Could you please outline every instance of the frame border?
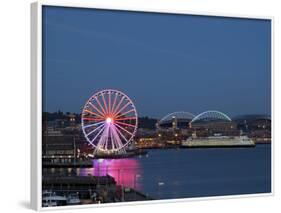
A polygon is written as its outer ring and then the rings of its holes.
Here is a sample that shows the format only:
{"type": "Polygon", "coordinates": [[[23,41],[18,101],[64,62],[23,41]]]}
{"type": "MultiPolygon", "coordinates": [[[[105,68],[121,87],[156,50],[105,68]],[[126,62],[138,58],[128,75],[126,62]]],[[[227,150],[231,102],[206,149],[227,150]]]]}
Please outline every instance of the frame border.
{"type": "Polygon", "coordinates": [[[30,146],[31,154],[31,169],[30,173],[31,177],[30,181],[31,192],[30,190],[31,209],[38,211],[60,210],[69,209],[78,209],[93,208],[135,205],[168,203],[194,201],[242,198],[274,196],[275,192],[274,188],[275,184],[274,171],[275,163],[274,159],[275,153],[274,149],[275,145],[275,121],[274,117],[275,113],[274,106],[275,101],[274,100],[275,95],[274,88],[275,83],[274,72],[275,67],[274,63],[275,59],[274,38],[274,16],[263,16],[232,14],[202,12],[177,9],[173,9],[171,10],[147,7],[117,6],[109,5],[105,3],[103,4],[92,2],[75,1],[71,2],[47,0],[40,0],[31,4],[31,27],[30,31],[31,35],[31,92],[30,90],[31,96],[31,148],[30,146]],[[169,199],[146,201],[122,202],[118,203],[94,204],[89,204],[69,206],[65,206],[46,208],[42,207],[42,152],[42,10],[43,6],[53,6],[60,7],[81,8],[96,9],[137,12],[158,13],[170,14],[206,16],[232,18],[270,20],[271,22],[271,193],[265,193],[218,196],[191,198],[169,199]]]}

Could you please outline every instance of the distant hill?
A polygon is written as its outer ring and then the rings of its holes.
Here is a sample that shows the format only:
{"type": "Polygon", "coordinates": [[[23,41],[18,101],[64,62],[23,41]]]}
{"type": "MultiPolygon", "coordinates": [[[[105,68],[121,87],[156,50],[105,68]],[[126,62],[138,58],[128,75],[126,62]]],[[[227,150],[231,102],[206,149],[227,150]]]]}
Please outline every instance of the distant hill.
{"type": "Polygon", "coordinates": [[[271,120],[271,116],[270,115],[262,114],[248,114],[244,115],[240,115],[232,118],[233,121],[246,120],[250,120],[263,119],[267,119],[271,120]]]}
{"type": "MultiPolygon", "coordinates": [[[[66,112],[66,113],[59,111],[55,112],[43,112],[43,121],[53,121],[59,119],[68,119],[70,114],[75,116],[76,118],[76,122],[79,123],[80,123],[81,118],[81,114],[66,112]]],[[[146,116],[147,117],[139,117],[138,120],[138,126],[139,128],[150,129],[155,129],[155,125],[158,119],[150,118],[146,116]]]]}
{"type": "Polygon", "coordinates": [[[45,120],[49,121],[53,121],[57,119],[68,119],[70,114],[74,115],[77,119],[75,120],[80,120],[81,114],[72,113],[68,112],[65,113],[60,111],[56,111],[58,112],[43,112],[42,114],[43,118],[43,122],[45,120]]]}
{"type": "Polygon", "coordinates": [[[139,123],[138,127],[140,128],[149,129],[155,129],[155,126],[157,122],[157,119],[146,117],[139,117],[138,123],[139,123]]]}

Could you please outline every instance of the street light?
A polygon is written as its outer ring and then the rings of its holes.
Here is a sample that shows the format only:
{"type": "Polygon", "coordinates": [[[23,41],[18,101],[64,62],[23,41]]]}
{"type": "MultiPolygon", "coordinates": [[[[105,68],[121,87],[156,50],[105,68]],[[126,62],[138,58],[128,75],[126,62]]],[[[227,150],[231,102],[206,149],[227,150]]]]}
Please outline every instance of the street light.
{"type": "MultiPolygon", "coordinates": [[[[124,193],[123,183],[119,182],[119,183],[121,186],[121,201],[124,201],[125,200],[124,196],[125,198],[124,193]]],[[[119,173],[121,173],[121,179],[122,177],[122,169],[119,169],[118,175],[118,181],[120,177],[120,174],[119,173]]]]}
{"type": "Polygon", "coordinates": [[[159,195],[158,199],[160,199],[160,187],[165,185],[165,183],[163,182],[158,182],[157,186],[158,185],[157,189],[158,187],[158,197],[159,195]]]}
{"type": "Polygon", "coordinates": [[[135,198],[135,202],[136,200],[136,184],[137,178],[140,178],[142,176],[139,174],[135,174],[134,177],[134,192],[135,192],[134,194],[135,198]]]}

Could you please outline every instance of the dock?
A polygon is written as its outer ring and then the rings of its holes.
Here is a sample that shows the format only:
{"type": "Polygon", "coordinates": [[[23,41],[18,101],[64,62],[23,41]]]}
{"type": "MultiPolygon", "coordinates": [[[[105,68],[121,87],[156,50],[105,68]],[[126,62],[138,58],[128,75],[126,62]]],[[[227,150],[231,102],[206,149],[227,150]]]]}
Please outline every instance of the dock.
{"type": "Polygon", "coordinates": [[[51,190],[57,192],[59,192],[65,194],[73,192],[77,193],[78,191],[80,199],[81,198],[90,198],[92,193],[93,192],[101,190],[105,191],[109,194],[115,194],[116,188],[116,182],[114,178],[108,175],[104,176],[53,176],[43,177],[42,182],[42,189],[45,190],[51,190]]]}
{"type": "Polygon", "coordinates": [[[44,162],[44,160],[42,164],[43,168],[91,168],[93,165],[91,160],[85,160],[83,161],[79,161],[73,162],[75,161],[69,162],[44,162]]]}

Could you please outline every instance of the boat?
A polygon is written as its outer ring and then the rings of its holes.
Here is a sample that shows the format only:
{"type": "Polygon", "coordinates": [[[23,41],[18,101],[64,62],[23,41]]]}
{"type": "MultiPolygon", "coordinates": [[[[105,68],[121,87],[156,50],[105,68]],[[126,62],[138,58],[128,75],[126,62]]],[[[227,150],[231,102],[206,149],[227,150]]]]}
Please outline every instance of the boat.
{"type": "Polygon", "coordinates": [[[42,206],[44,207],[61,206],[66,205],[67,203],[67,198],[65,196],[56,194],[55,192],[49,191],[44,191],[42,194],[42,206]]]}
{"type": "Polygon", "coordinates": [[[77,193],[72,193],[68,195],[67,198],[67,205],[77,205],[81,203],[81,202],[77,193]]]}

